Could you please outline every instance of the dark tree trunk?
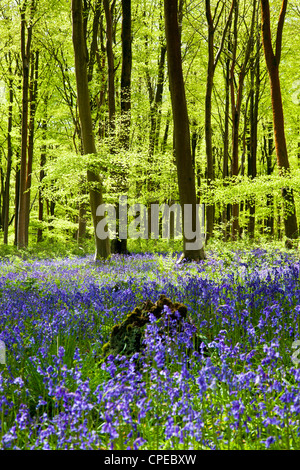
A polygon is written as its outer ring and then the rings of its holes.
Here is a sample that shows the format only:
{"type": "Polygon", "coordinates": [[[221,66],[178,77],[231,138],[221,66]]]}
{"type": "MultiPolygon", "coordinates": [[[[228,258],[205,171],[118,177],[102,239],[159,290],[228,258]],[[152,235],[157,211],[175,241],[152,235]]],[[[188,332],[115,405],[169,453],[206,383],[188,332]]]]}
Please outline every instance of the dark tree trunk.
{"type": "MultiPolygon", "coordinates": [[[[290,169],[286,141],[285,135],[284,118],[279,72],[279,68],[281,55],[283,29],[287,5],[287,0],[283,0],[278,23],[276,39],[276,49],[274,53],[272,42],[270,20],[270,8],[268,0],[261,0],[262,22],[262,35],[265,58],[268,70],[271,88],[271,96],[273,115],[273,124],[277,161],[280,172],[283,171],[288,173],[290,169]]],[[[293,193],[292,189],[288,188],[283,188],[282,193],[284,201],[284,218],[285,234],[288,240],[297,238],[298,234],[297,220],[296,215],[293,193]]],[[[286,245],[290,246],[289,241],[286,245]]]]}
{"type": "Polygon", "coordinates": [[[20,195],[19,197],[20,189],[20,166],[18,163],[16,166],[15,186],[15,217],[14,236],[14,245],[18,247],[18,221],[19,209],[19,205],[20,195]]]}
{"type": "Polygon", "coordinates": [[[33,158],[34,142],[35,118],[36,110],[37,106],[38,84],[38,66],[39,54],[36,50],[34,59],[32,56],[32,63],[30,85],[30,101],[29,124],[28,151],[27,163],[26,182],[26,198],[25,202],[26,218],[26,247],[28,244],[28,233],[30,214],[30,196],[32,173],[33,158]]]}
{"type": "MultiPolygon", "coordinates": [[[[157,83],[155,95],[150,103],[150,117],[151,115],[150,129],[149,157],[152,158],[153,155],[158,146],[160,126],[161,109],[163,93],[164,77],[165,60],[166,50],[166,45],[162,43],[160,50],[160,55],[158,67],[157,79],[157,83]]],[[[154,95],[154,92],[149,95],[154,95]]]]}
{"type": "MultiPolygon", "coordinates": [[[[41,225],[44,219],[44,206],[43,189],[42,191],[43,185],[43,180],[45,176],[45,172],[44,168],[46,163],[46,144],[44,144],[41,149],[40,162],[40,171],[39,178],[40,186],[38,198],[38,218],[41,225]]],[[[47,106],[48,98],[46,95],[45,102],[45,114],[42,121],[42,137],[44,141],[46,141],[47,135],[47,106]]],[[[43,228],[40,226],[37,231],[37,242],[42,242],[43,238],[43,228]]]]}
{"type": "Polygon", "coordinates": [[[131,82],[132,60],[132,43],[131,20],[131,0],[122,0],[122,59],[121,82],[121,144],[123,148],[128,149],[130,140],[130,122],[131,100],[131,82]]]}
{"type": "MultiPolygon", "coordinates": [[[[257,142],[258,120],[259,94],[260,94],[260,35],[257,33],[256,42],[256,56],[251,63],[251,81],[250,104],[250,132],[249,141],[248,164],[248,178],[254,179],[257,174],[257,142]]],[[[255,229],[255,199],[248,201],[249,211],[248,234],[251,239],[254,239],[255,229]]]]}
{"type": "MultiPolygon", "coordinates": [[[[120,145],[125,151],[129,149],[130,144],[131,100],[131,81],[132,59],[132,43],[131,20],[131,0],[122,0],[122,31],[121,35],[122,45],[122,61],[121,78],[120,101],[121,112],[120,133],[120,137],[119,141],[120,145]]],[[[120,211],[119,202],[115,202],[116,218],[116,236],[111,242],[111,252],[119,254],[127,254],[127,238],[120,238],[120,226],[119,215],[120,211]]],[[[114,74],[111,75],[109,63],[113,59],[112,40],[112,24],[111,11],[106,1],[105,8],[107,27],[106,33],[107,37],[107,48],[109,83],[114,80],[114,74]]],[[[127,193],[128,189],[127,184],[127,168],[122,166],[119,174],[115,173],[115,180],[118,187],[118,192],[127,193]]],[[[115,107],[115,99],[112,95],[109,99],[109,113],[110,119],[114,119],[112,113],[115,107]]],[[[109,86],[109,94],[114,88],[114,83],[109,86]]],[[[113,145],[110,152],[114,153],[113,145]]]]}
{"type": "MultiPolygon", "coordinates": [[[[112,11],[109,0],[103,0],[104,9],[105,13],[106,21],[106,44],[108,67],[108,95],[109,117],[109,131],[112,138],[114,137],[115,125],[115,111],[116,113],[115,104],[115,71],[114,64],[113,41],[112,11]]],[[[113,144],[110,145],[113,147],[113,144]]]]}
{"type": "MultiPolygon", "coordinates": [[[[274,149],[273,134],[273,126],[271,122],[265,126],[263,125],[264,134],[263,137],[263,154],[266,159],[266,163],[267,175],[269,176],[273,173],[274,167],[276,163],[274,165],[272,158],[274,149]]],[[[268,211],[268,215],[265,222],[265,226],[267,227],[268,234],[273,237],[274,233],[274,198],[273,194],[267,194],[266,199],[268,211]]]]}
{"type": "MultiPolygon", "coordinates": [[[[230,102],[230,59],[228,58],[226,59],[225,80],[225,85],[226,93],[225,100],[224,123],[224,130],[223,143],[224,141],[223,150],[223,172],[224,186],[228,185],[226,180],[229,176],[229,124],[230,102]]],[[[225,204],[223,211],[222,221],[223,225],[223,236],[225,242],[230,238],[229,223],[231,215],[231,204],[225,204]]],[[[231,42],[228,39],[228,49],[230,50],[231,46],[231,42]]]]}
{"type": "MultiPolygon", "coordinates": [[[[237,86],[237,90],[235,90],[235,70],[237,63],[237,40],[238,30],[237,26],[238,14],[238,1],[235,6],[234,31],[234,38],[233,57],[231,69],[231,94],[232,116],[232,176],[238,176],[239,172],[239,132],[244,83],[246,74],[246,69],[250,56],[251,50],[253,46],[253,34],[255,19],[257,0],[253,0],[252,11],[252,16],[250,29],[244,56],[238,75],[237,86]]],[[[240,231],[239,224],[239,204],[237,203],[232,205],[232,215],[233,219],[232,232],[232,236],[233,240],[238,239],[240,231]]]]}
{"type": "MultiPolygon", "coordinates": [[[[161,109],[163,94],[164,74],[166,50],[166,46],[163,42],[160,48],[160,55],[158,64],[157,83],[155,93],[150,81],[150,76],[149,79],[148,84],[150,107],[150,128],[149,139],[148,162],[150,166],[153,164],[153,157],[158,148],[159,136],[160,131],[161,109]]],[[[151,233],[152,217],[151,208],[151,204],[156,204],[160,201],[156,200],[155,196],[157,189],[157,184],[154,180],[153,176],[149,173],[148,178],[148,194],[150,194],[150,199],[148,202],[148,232],[151,233]]]]}
{"type": "MultiPolygon", "coordinates": [[[[196,203],[195,177],[192,164],[192,159],[190,141],[190,134],[187,107],[183,77],[179,29],[177,12],[178,4],[177,0],[164,0],[165,23],[170,91],[173,114],[175,145],[176,161],[179,191],[180,200],[183,216],[183,227],[186,214],[185,205],[190,204],[192,209],[192,213],[191,228],[196,234],[200,234],[199,220],[197,220],[196,213],[197,208],[196,203]]],[[[196,260],[204,259],[204,250],[201,245],[192,247],[187,244],[195,241],[196,237],[192,238],[186,234],[183,229],[183,255],[185,259],[196,260]]]]}
{"type": "MultiPolygon", "coordinates": [[[[121,147],[128,151],[130,145],[131,101],[131,82],[132,60],[132,42],[131,19],[131,0],[122,0],[122,59],[121,82],[121,118],[120,141],[121,147]]],[[[124,254],[128,254],[127,245],[127,239],[120,238],[119,227],[120,227],[119,214],[119,201],[116,204],[116,238],[111,241],[111,249],[113,253],[124,254]]],[[[121,186],[119,190],[127,193],[128,189],[127,184],[127,173],[125,167],[122,171],[122,180],[119,178],[121,186]]]]}
{"type": "MultiPolygon", "coordinates": [[[[6,175],[3,204],[4,204],[3,226],[4,234],[4,244],[8,244],[8,236],[9,214],[10,190],[10,181],[12,162],[12,139],[11,139],[13,111],[13,81],[10,77],[9,82],[9,98],[8,119],[7,142],[7,166],[6,175]]],[[[12,75],[11,63],[10,61],[8,70],[11,77],[12,75]]]]}
{"type": "Polygon", "coordinates": [[[28,102],[29,80],[30,57],[30,53],[32,37],[32,21],[35,5],[33,0],[31,3],[30,18],[27,23],[26,17],[27,1],[24,1],[21,10],[21,47],[22,69],[22,117],[21,140],[21,151],[20,174],[19,196],[18,213],[17,245],[19,249],[27,247],[28,237],[26,233],[28,229],[26,225],[26,189],[27,155],[28,122],[28,102]],[[27,31],[27,40],[26,37],[26,29],[27,31]]]}
{"type": "MultiPolygon", "coordinates": [[[[83,145],[84,154],[96,154],[96,148],[94,139],[92,121],[90,103],[90,98],[88,86],[87,67],[85,40],[83,33],[82,8],[82,0],[72,0],[72,7],[73,43],[75,58],[75,68],[79,114],[80,119],[83,145]]],[[[89,187],[90,204],[93,221],[95,241],[95,259],[107,258],[110,254],[110,246],[108,238],[102,239],[97,236],[97,226],[104,216],[96,216],[97,208],[103,204],[102,191],[102,184],[99,175],[92,169],[88,168],[87,173],[87,179],[89,187]]]]}
{"type": "MultiPolygon", "coordinates": [[[[212,17],[210,0],[206,0],[206,16],[208,27],[208,60],[206,86],[205,109],[205,137],[206,147],[207,169],[206,178],[207,176],[208,186],[215,178],[212,141],[212,95],[215,70],[219,60],[220,55],[222,51],[228,27],[230,26],[235,0],[233,0],[229,14],[226,21],[218,51],[215,56],[215,34],[216,26],[214,23],[218,24],[223,11],[224,5],[216,19],[212,17]]],[[[207,222],[206,237],[207,242],[213,233],[215,206],[212,204],[208,204],[206,210],[206,220],[207,222]]]]}

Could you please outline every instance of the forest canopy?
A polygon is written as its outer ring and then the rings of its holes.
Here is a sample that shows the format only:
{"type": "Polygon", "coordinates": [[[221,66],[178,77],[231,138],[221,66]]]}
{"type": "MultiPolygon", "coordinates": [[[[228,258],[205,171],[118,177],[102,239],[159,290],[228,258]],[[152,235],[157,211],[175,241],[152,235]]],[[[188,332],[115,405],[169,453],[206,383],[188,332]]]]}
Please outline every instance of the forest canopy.
{"type": "MultiPolygon", "coordinates": [[[[206,243],[213,237],[229,239],[268,237],[293,241],[299,237],[300,143],[299,107],[300,103],[300,8],[296,1],[254,0],[178,0],[82,0],[2,0],[0,4],[0,231],[1,242],[21,248],[45,240],[77,241],[81,245],[94,238],[97,221],[96,208],[102,202],[115,206],[118,215],[119,196],[127,196],[128,205],[139,203],[149,208],[154,204],[204,204],[206,217],[206,243]],[[173,107],[180,72],[182,76],[181,92],[187,109],[173,107]],[[94,146],[87,146],[83,131],[87,110],[91,119],[91,129],[86,135],[93,136],[94,146]],[[176,30],[178,40],[177,73],[172,68],[172,58],[176,52],[172,34],[176,30]],[[80,107],[81,79],[85,73],[87,94],[80,107]],[[80,20],[78,32],[82,40],[80,47],[74,35],[77,13],[80,20]],[[182,151],[183,133],[186,147],[182,151]]],[[[110,246],[99,245],[99,256],[106,257],[112,252],[127,252],[126,241],[118,239],[118,222],[116,237],[110,246]]],[[[150,208],[148,222],[151,231],[150,208]]]]}

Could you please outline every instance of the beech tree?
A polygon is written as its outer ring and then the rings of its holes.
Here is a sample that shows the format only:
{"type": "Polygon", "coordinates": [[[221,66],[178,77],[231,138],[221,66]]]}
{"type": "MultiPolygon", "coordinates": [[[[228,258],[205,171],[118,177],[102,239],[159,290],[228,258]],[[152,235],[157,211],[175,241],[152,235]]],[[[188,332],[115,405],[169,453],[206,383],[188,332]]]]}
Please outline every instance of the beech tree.
{"type": "MultiPolygon", "coordinates": [[[[130,144],[131,103],[131,84],[132,62],[132,42],[131,9],[131,0],[122,0],[122,28],[121,32],[122,52],[122,59],[120,97],[120,149],[129,150],[130,144]]],[[[111,243],[111,249],[112,253],[124,254],[128,254],[127,245],[127,239],[120,238],[120,208],[118,200],[115,205],[116,211],[116,236],[111,243]]],[[[127,176],[127,165],[121,165],[118,169],[118,174],[114,178],[117,183],[119,190],[127,193],[128,187],[127,176]]],[[[114,81],[114,73],[110,75],[110,66],[108,71],[109,77],[109,84],[111,79],[114,81]]],[[[108,56],[108,63],[110,55],[112,55],[112,46],[111,52],[108,56]]],[[[109,85],[109,94],[111,89],[109,85]]],[[[109,47],[109,40],[107,44],[109,47]]]]}
{"type": "MultiPolygon", "coordinates": [[[[223,13],[225,6],[224,2],[219,12],[217,10],[219,6],[219,2],[218,2],[213,16],[212,13],[210,0],[206,0],[206,16],[208,28],[208,62],[206,84],[205,109],[205,137],[206,147],[207,169],[207,174],[208,184],[215,179],[213,159],[212,136],[212,94],[215,71],[223,49],[228,27],[230,26],[233,11],[236,0],[232,0],[231,7],[225,25],[217,51],[215,54],[215,33],[223,13]]],[[[214,211],[214,205],[208,205],[206,210],[207,228],[207,241],[211,235],[212,236],[213,231],[214,211]]]]}
{"type": "Polygon", "coordinates": [[[178,4],[177,0],[164,0],[165,30],[166,36],[168,67],[169,82],[173,116],[175,151],[180,202],[182,208],[183,224],[183,256],[185,259],[198,261],[205,258],[203,247],[189,248],[189,244],[195,242],[195,237],[186,234],[184,227],[185,212],[186,205],[190,205],[192,209],[192,213],[191,228],[194,233],[200,234],[199,220],[196,213],[197,209],[196,199],[195,178],[192,162],[189,122],[185,91],[182,68],[180,33],[178,21],[178,4]]]}
{"type": "Polygon", "coordinates": [[[12,135],[13,121],[13,104],[14,96],[13,89],[12,56],[10,51],[6,58],[8,65],[8,70],[9,76],[8,80],[9,94],[8,121],[7,130],[7,162],[6,175],[4,187],[3,208],[3,215],[2,219],[4,235],[4,244],[8,244],[9,211],[10,189],[10,181],[12,165],[12,156],[13,152],[12,147],[12,135]]]}
{"type": "MultiPolygon", "coordinates": [[[[269,0],[261,0],[262,26],[262,36],[265,58],[269,75],[271,90],[271,96],[273,115],[273,124],[275,144],[275,148],[277,157],[277,161],[280,172],[290,172],[290,168],[285,133],[285,128],[279,70],[281,55],[283,30],[288,0],[283,0],[282,3],[277,28],[275,47],[275,52],[273,48],[270,21],[270,9],[269,0]]],[[[284,200],[284,216],[285,234],[288,239],[294,239],[298,237],[298,231],[296,213],[293,192],[291,188],[283,188],[282,193],[284,200]]]]}
{"type": "MultiPolygon", "coordinates": [[[[83,29],[82,8],[82,0],[72,0],[72,23],[73,29],[72,35],[74,51],[76,80],[77,88],[77,96],[84,154],[97,154],[93,130],[90,102],[90,97],[88,85],[86,46],[83,29]]],[[[95,260],[109,257],[110,253],[110,249],[109,238],[101,239],[97,236],[96,232],[97,224],[102,220],[104,216],[96,216],[97,207],[103,204],[102,189],[102,185],[100,177],[93,168],[87,168],[87,179],[89,187],[90,204],[93,221],[95,241],[95,260]]]]}
{"type": "MultiPolygon", "coordinates": [[[[0,3],[0,232],[5,243],[12,243],[24,247],[38,240],[76,240],[83,250],[88,249],[95,222],[90,209],[89,190],[101,191],[106,201],[117,207],[118,195],[126,194],[129,202],[156,203],[193,203],[194,185],[198,203],[206,203],[208,236],[223,232],[227,239],[235,216],[235,235],[243,236],[297,237],[297,224],[293,207],[300,210],[299,187],[299,79],[300,55],[299,50],[300,14],[295,1],[279,2],[281,7],[278,24],[274,14],[271,23],[277,27],[270,47],[271,27],[266,26],[270,21],[264,10],[276,11],[276,1],[262,2],[254,0],[206,0],[201,3],[177,1],[177,20],[179,44],[171,40],[167,57],[165,32],[164,1],[82,0],[82,27],[89,96],[78,109],[81,93],[77,92],[72,35],[72,19],[67,2],[55,0],[7,0],[0,3]],[[90,109],[94,143],[87,152],[83,147],[82,128],[87,105],[90,109]],[[94,163],[88,167],[95,184],[87,183],[87,160],[94,163]],[[175,49],[180,53],[176,58],[176,67],[171,66],[175,49]],[[255,8],[255,26],[250,33],[255,8]],[[277,97],[281,81],[281,102],[277,97]],[[270,74],[271,94],[267,89],[270,74]],[[172,72],[166,77],[167,65],[172,72]],[[289,21],[283,20],[289,10],[289,21]],[[264,25],[261,32],[261,17],[264,25]]],[[[113,252],[127,253],[126,240],[114,240],[110,247],[113,252]]],[[[151,239],[151,217],[148,217],[148,232],[151,239]]]]}
{"type": "MultiPolygon", "coordinates": [[[[244,56],[238,71],[238,79],[235,77],[238,60],[237,55],[237,44],[238,40],[237,27],[237,23],[239,8],[239,0],[237,0],[235,4],[234,31],[234,36],[233,55],[230,74],[232,119],[232,176],[238,176],[239,172],[239,131],[241,115],[241,109],[243,98],[243,92],[245,79],[248,69],[248,65],[253,44],[253,36],[256,12],[257,0],[252,0],[252,16],[248,36],[246,40],[244,56]]],[[[232,211],[233,220],[232,231],[232,238],[235,239],[239,236],[239,204],[232,204],[232,211]]]]}
{"type": "Polygon", "coordinates": [[[33,26],[33,19],[36,8],[36,2],[31,0],[29,10],[29,19],[26,19],[26,14],[28,6],[28,1],[24,0],[20,9],[21,17],[21,48],[22,70],[22,119],[21,142],[21,154],[20,173],[19,194],[18,215],[17,238],[17,244],[18,248],[25,248],[28,243],[28,225],[29,221],[27,216],[28,204],[28,197],[26,192],[29,188],[28,176],[30,169],[30,160],[28,168],[27,151],[28,127],[29,80],[30,66],[31,49],[33,26]]]}

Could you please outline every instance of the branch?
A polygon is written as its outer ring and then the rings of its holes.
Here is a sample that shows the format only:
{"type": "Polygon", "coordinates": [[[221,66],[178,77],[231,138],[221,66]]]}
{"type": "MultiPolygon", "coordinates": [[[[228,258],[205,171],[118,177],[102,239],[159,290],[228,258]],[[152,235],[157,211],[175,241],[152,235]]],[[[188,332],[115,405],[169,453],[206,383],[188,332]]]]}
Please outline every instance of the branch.
{"type": "Polygon", "coordinates": [[[287,6],[287,1],[289,0],[283,0],[279,18],[277,31],[276,44],[276,54],[275,54],[277,65],[279,66],[280,61],[281,57],[282,41],[283,29],[285,18],[287,6]]]}
{"type": "Polygon", "coordinates": [[[232,0],[232,3],[228,18],[226,22],[221,40],[220,46],[216,55],[214,63],[214,68],[216,68],[219,58],[222,52],[226,35],[227,31],[228,28],[231,22],[233,12],[236,0],[232,0]]]}
{"type": "Polygon", "coordinates": [[[206,0],[206,15],[208,26],[213,29],[213,20],[211,14],[210,0],[206,0]]]}
{"type": "Polygon", "coordinates": [[[269,0],[261,0],[262,25],[262,36],[266,62],[267,62],[268,69],[271,69],[274,65],[275,56],[273,51],[271,35],[270,16],[270,11],[269,0]]]}
{"type": "Polygon", "coordinates": [[[250,32],[246,49],[244,63],[242,68],[245,70],[250,57],[252,44],[253,44],[253,34],[255,21],[256,7],[256,0],[253,0],[253,8],[251,24],[250,32]]]}
{"type": "Polygon", "coordinates": [[[214,26],[215,24],[214,29],[216,30],[218,26],[218,24],[222,15],[223,11],[225,7],[225,1],[221,6],[221,10],[219,14],[218,13],[218,17],[217,15],[217,11],[219,6],[220,1],[219,3],[218,1],[215,11],[213,20],[214,26]],[[217,16],[216,22],[215,21],[216,16],[217,16]]]}

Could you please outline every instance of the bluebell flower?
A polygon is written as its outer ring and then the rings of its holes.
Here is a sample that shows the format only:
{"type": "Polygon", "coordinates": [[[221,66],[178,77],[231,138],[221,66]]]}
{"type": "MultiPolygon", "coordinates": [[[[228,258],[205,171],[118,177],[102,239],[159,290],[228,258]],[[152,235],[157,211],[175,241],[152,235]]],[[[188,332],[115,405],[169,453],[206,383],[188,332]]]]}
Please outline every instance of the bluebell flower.
{"type": "Polygon", "coordinates": [[[269,448],[271,445],[272,444],[276,441],[276,438],[274,436],[270,436],[265,440],[260,441],[264,444],[265,444],[266,448],[269,448]]]}

